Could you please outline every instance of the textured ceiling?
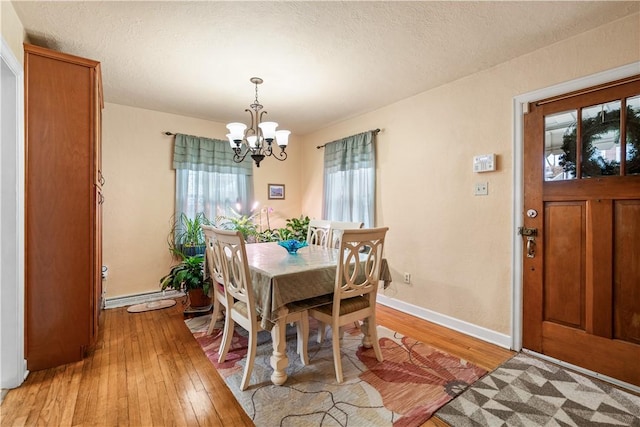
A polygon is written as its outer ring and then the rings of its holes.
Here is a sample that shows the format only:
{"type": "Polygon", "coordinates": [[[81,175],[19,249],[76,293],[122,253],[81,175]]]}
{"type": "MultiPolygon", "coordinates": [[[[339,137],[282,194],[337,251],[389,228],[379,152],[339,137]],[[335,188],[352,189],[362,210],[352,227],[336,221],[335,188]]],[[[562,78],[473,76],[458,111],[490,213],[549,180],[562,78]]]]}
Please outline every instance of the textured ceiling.
{"type": "Polygon", "coordinates": [[[72,2],[46,1],[12,1],[32,43],[102,62],[105,101],[222,122],[249,120],[244,110],[254,100],[254,86],[248,81],[251,76],[263,77],[264,83],[259,88],[259,98],[270,118],[296,133],[304,134],[375,109],[495,65],[640,10],[640,3],[604,1],[498,2],[423,1],[401,2],[340,2],[148,1],[136,2],[94,1],[72,2]]]}

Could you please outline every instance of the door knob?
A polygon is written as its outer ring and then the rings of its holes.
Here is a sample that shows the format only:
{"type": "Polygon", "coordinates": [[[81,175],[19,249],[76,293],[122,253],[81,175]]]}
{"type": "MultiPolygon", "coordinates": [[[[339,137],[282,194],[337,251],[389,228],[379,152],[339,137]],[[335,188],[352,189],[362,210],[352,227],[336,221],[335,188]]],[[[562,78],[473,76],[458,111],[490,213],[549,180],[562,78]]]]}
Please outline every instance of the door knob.
{"type": "Polygon", "coordinates": [[[530,258],[534,258],[535,256],[535,249],[536,245],[535,238],[534,236],[528,236],[527,239],[527,243],[526,247],[527,257],[530,258]]]}

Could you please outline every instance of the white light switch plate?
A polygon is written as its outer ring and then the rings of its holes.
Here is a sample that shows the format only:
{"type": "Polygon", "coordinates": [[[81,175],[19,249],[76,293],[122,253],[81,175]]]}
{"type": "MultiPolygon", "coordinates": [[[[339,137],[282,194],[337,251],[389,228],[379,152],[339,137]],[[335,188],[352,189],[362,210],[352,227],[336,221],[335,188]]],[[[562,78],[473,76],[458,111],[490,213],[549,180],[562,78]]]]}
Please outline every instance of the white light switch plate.
{"type": "Polygon", "coordinates": [[[474,195],[478,196],[487,195],[488,195],[488,184],[489,183],[486,182],[482,183],[476,183],[474,187],[474,195]]]}

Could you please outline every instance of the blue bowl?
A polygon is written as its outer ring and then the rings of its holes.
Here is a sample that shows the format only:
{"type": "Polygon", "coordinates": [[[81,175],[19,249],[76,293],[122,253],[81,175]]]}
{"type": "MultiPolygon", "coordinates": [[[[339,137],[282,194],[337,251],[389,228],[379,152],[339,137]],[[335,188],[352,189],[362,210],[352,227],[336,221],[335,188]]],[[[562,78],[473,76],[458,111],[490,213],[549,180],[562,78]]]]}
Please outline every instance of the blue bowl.
{"type": "Polygon", "coordinates": [[[290,240],[278,241],[278,245],[282,246],[283,247],[287,250],[289,254],[296,254],[298,249],[308,246],[307,242],[305,241],[300,242],[294,239],[288,239],[290,240]]]}

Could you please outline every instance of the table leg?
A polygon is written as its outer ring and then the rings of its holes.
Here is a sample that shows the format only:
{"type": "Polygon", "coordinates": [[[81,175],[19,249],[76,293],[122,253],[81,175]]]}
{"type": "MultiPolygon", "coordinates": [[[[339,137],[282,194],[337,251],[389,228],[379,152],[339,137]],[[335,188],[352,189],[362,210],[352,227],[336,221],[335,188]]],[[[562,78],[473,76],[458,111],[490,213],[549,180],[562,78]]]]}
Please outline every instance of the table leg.
{"type": "Polygon", "coordinates": [[[281,319],[276,322],[271,331],[273,349],[273,353],[270,359],[270,364],[274,371],[270,377],[274,385],[283,385],[287,379],[287,375],[285,370],[288,365],[288,358],[286,354],[286,323],[282,317],[281,319]]]}
{"type": "Polygon", "coordinates": [[[364,348],[370,348],[372,347],[371,338],[369,331],[369,319],[367,318],[366,317],[360,327],[361,329],[362,334],[363,332],[362,344],[364,348]]]}

